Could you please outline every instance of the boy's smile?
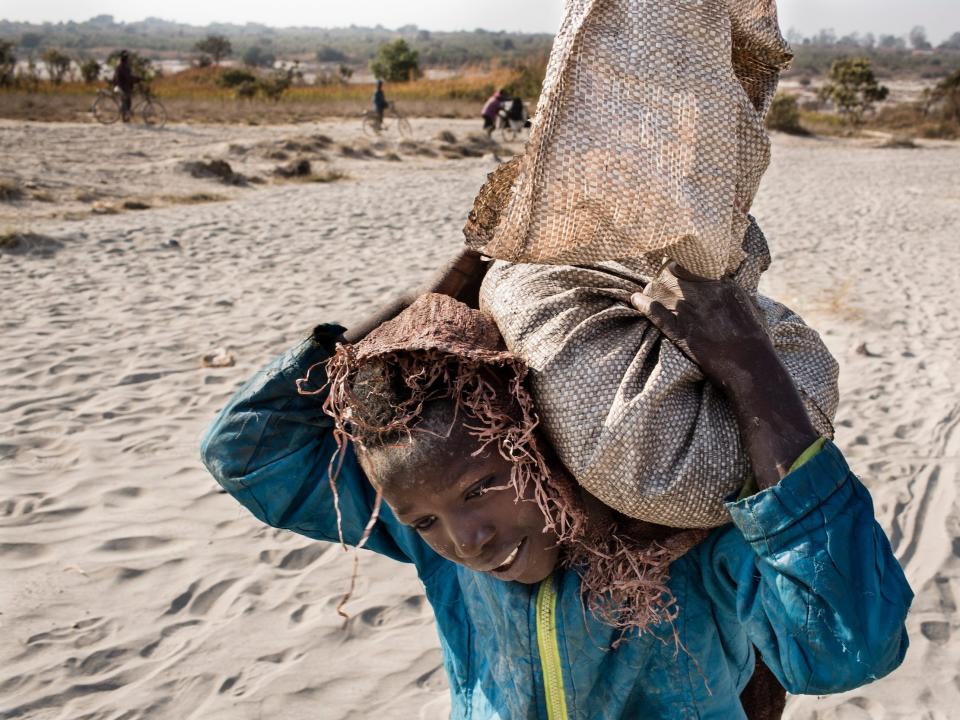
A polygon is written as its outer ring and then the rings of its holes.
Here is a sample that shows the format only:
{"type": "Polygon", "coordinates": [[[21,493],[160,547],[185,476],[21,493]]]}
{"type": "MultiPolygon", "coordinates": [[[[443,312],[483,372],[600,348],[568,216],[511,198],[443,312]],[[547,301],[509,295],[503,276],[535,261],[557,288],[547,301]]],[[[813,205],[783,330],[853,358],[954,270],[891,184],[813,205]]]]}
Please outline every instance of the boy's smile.
{"type": "MultiPolygon", "coordinates": [[[[382,490],[384,499],[402,523],[416,530],[428,545],[443,557],[478,572],[487,572],[502,580],[534,584],[548,577],[556,565],[559,555],[556,534],[545,530],[545,519],[537,504],[530,501],[533,487],[528,487],[529,495],[518,502],[514,488],[510,483],[511,463],[500,455],[493,444],[477,456],[478,442],[458,423],[443,443],[431,443],[430,452],[417,453],[415,462],[371,463],[369,455],[396,452],[388,448],[360,451],[360,457],[372,482],[382,490]]],[[[415,431],[410,442],[419,442],[415,431]]]]}

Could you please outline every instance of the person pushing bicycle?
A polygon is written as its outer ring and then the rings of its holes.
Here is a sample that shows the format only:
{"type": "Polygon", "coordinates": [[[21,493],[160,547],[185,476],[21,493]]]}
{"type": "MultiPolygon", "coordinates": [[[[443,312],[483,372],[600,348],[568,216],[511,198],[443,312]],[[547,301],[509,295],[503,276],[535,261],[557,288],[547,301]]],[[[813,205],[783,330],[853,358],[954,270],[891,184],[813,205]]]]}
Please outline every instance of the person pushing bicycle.
{"type": "Polygon", "coordinates": [[[389,103],[386,99],[383,89],[383,81],[378,78],[376,85],[376,89],[373,96],[373,105],[376,121],[376,129],[378,133],[382,129],[385,110],[389,107],[389,103]]]}
{"type": "Polygon", "coordinates": [[[115,69],[111,83],[113,87],[118,88],[122,96],[121,107],[122,122],[130,122],[132,114],[132,100],[135,87],[142,82],[142,78],[136,75],[133,70],[129,51],[121,50],[119,57],[119,61],[115,69]]]}

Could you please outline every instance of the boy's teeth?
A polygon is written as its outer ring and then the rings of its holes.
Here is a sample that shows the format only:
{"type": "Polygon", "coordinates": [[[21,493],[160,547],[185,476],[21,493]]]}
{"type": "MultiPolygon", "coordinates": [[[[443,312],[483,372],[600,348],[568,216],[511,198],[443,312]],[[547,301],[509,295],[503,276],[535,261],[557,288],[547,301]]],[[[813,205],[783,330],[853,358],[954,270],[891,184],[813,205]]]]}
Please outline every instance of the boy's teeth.
{"type": "Polygon", "coordinates": [[[504,561],[501,565],[496,568],[496,570],[500,570],[504,569],[508,566],[515,560],[519,550],[520,545],[518,545],[510,554],[504,561]]]}

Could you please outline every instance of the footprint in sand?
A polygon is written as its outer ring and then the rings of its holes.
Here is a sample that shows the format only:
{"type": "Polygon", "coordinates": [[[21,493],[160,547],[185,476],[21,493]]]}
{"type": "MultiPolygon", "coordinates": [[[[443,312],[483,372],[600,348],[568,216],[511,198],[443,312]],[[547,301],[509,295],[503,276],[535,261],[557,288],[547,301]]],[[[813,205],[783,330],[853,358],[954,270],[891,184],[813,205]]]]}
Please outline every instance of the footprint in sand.
{"type": "Polygon", "coordinates": [[[32,648],[39,648],[57,644],[66,644],[78,648],[87,647],[101,641],[112,634],[116,629],[117,623],[106,620],[102,617],[95,617],[78,621],[71,625],[30,636],[25,643],[32,648]]]}
{"type": "Polygon", "coordinates": [[[171,541],[170,538],[151,536],[137,536],[133,537],[116,538],[103,543],[98,550],[109,552],[135,552],[149,550],[165,545],[171,541]]]}
{"type": "Polygon", "coordinates": [[[942,646],[948,644],[951,634],[950,623],[943,621],[930,621],[926,622],[921,622],[920,629],[922,635],[936,645],[942,646]]]}

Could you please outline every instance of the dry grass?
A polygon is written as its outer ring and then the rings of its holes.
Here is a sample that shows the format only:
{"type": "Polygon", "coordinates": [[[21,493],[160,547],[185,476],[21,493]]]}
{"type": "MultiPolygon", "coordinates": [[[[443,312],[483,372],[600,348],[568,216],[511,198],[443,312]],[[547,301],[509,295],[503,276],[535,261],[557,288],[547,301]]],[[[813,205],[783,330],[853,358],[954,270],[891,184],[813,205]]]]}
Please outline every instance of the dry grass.
{"type": "Polygon", "coordinates": [[[854,303],[851,298],[854,288],[852,280],[847,280],[841,284],[826,291],[821,296],[820,301],[811,307],[813,311],[828,315],[848,321],[854,321],[863,319],[863,310],[854,303]]]}
{"type": "MultiPolygon", "coordinates": [[[[155,80],[151,88],[165,105],[171,122],[201,122],[257,125],[307,122],[322,117],[358,117],[369,107],[374,87],[367,84],[340,84],[291,87],[278,102],[259,100],[237,100],[233,90],[220,87],[216,80],[219,71],[215,68],[192,69],[155,80]]],[[[388,84],[387,97],[405,115],[415,117],[473,118],[478,116],[482,103],[496,88],[509,83],[513,75],[509,69],[498,69],[485,73],[469,73],[447,79],[423,79],[406,83],[388,84]]],[[[43,84],[34,93],[23,90],[0,90],[0,117],[40,121],[94,121],[89,111],[99,84],[65,83],[59,86],[43,84]]]]}
{"type": "Polygon", "coordinates": [[[188,195],[169,195],[159,198],[163,201],[170,204],[181,204],[190,205],[214,202],[219,202],[228,200],[227,196],[209,193],[195,193],[188,195]]]}

